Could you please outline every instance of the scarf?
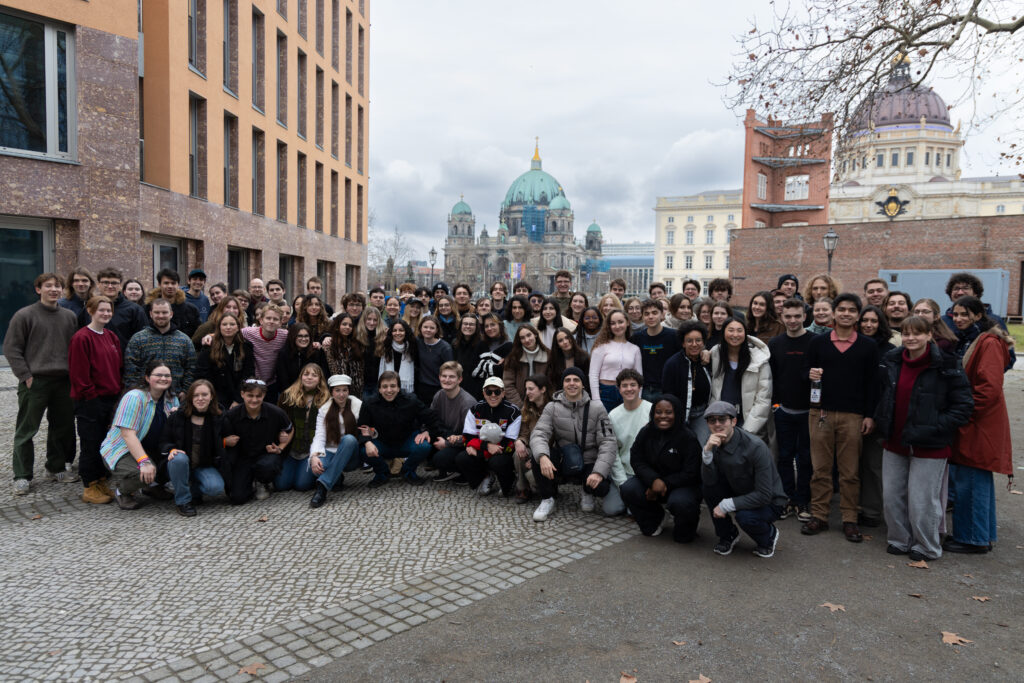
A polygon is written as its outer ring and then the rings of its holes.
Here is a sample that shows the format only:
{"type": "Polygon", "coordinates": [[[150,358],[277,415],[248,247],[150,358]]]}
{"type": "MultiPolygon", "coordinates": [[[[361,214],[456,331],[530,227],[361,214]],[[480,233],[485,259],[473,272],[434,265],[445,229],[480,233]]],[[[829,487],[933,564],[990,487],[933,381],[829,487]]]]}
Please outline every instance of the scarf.
{"type": "Polygon", "coordinates": [[[538,355],[540,351],[540,346],[538,345],[533,351],[529,351],[524,346],[523,350],[524,356],[528,364],[528,376],[532,376],[534,373],[534,364],[538,359],[538,355]]]}

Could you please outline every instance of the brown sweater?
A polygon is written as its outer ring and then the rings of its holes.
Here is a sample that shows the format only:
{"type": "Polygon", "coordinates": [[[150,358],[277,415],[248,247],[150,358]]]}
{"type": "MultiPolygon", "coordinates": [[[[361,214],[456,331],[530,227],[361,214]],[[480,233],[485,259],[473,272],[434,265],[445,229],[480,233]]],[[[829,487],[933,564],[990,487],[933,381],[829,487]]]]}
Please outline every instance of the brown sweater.
{"type": "Polygon", "coordinates": [[[38,301],[17,311],[11,319],[2,349],[13,372],[20,382],[35,376],[68,377],[68,350],[71,338],[77,330],[77,320],[74,313],[60,306],[50,307],[38,301]]]}

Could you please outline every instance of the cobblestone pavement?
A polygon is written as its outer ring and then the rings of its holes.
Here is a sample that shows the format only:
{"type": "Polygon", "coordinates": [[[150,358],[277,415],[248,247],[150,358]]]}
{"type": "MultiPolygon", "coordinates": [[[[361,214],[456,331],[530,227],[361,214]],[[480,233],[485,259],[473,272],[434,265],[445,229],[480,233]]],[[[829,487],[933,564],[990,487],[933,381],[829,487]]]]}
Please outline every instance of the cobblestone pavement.
{"type": "MultiPolygon", "coordinates": [[[[254,663],[262,680],[282,681],[465,606],[635,535],[634,524],[579,513],[576,494],[565,495],[548,524],[538,525],[531,520],[533,505],[519,506],[496,497],[481,500],[466,488],[435,485],[413,488],[396,482],[376,491],[365,488],[370,475],[351,473],[345,491],[331,495],[325,508],[309,510],[309,493],[275,493],[269,500],[237,507],[216,503],[199,507],[199,516],[189,520],[176,515],[170,502],[155,502],[135,512],[122,512],[114,505],[88,506],[77,500],[81,485],[42,482],[42,459],[37,457],[37,474],[31,496],[15,498],[10,494],[10,446],[16,409],[15,392],[0,390],[0,413],[2,493],[0,500],[0,547],[4,548],[0,579],[4,618],[0,622],[0,679],[112,680],[254,680],[239,669],[254,663]]],[[[0,370],[1,388],[13,383],[8,370],[0,370]]]]}

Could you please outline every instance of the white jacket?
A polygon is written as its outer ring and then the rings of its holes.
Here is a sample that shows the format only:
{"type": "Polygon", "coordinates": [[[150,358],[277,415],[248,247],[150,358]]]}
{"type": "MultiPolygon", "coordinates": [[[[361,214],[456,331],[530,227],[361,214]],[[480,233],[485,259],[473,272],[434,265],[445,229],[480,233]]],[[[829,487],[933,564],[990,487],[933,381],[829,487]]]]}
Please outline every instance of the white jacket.
{"type": "MultiPolygon", "coordinates": [[[[764,438],[768,438],[771,413],[772,380],[769,362],[770,353],[766,344],[758,338],[748,335],[747,340],[750,346],[751,361],[741,378],[741,386],[743,429],[764,438]]],[[[725,373],[719,374],[719,366],[722,361],[721,356],[724,341],[711,349],[711,402],[716,401],[720,399],[725,373]]]]}
{"type": "MultiPolygon", "coordinates": [[[[325,453],[327,448],[326,437],[325,419],[330,406],[334,402],[332,397],[322,406],[318,410],[315,432],[309,450],[310,454],[321,454],[325,453]]],[[[358,420],[362,402],[361,399],[350,396],[348,399],[354,417],[358,420]]],[[[346,432],[343,420],[339,412],[340,434],[344,436],[346,432]]],[[[336,449],[339,444],[329,444],[336,449]]],[[[353,434],[357,439],[359,434],[353,434]]]]}

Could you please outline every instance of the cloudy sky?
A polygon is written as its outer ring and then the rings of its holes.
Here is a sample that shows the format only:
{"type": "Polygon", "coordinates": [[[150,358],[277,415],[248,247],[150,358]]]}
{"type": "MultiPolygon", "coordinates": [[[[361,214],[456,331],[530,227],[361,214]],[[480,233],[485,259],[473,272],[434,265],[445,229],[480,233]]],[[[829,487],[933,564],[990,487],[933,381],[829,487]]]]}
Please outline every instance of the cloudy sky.
{"type": "MultiPolygon", "coordinates": [[[[537,135],[544,168],[560,182],[575,212],[577,236],[595,218],[603,228],[605,241],[651,241],[654,229],[654,197],[740,187],[743,144],[742,120],[724,106],[718,83],[724,81],[735,52],[734,36],[749,29],[748,19],[767,5],[759,0],[730,0],[726,3],[647,0],[628,4],[599,0],[522,0],[512,3],[451,0],[444,3],[378,1],[371,6],[370,97],[370,207],[376,217],[376,231],[391,231],[397,224],[420,256],[433,247],[443,250],[447,213],[462,193],[475,213],[478,232],[485,224],[492,235],[498,224],[497,212],[511,182],[528,168],[537,135]]],[[[991,170],[978,152],[991,149],[990,142],[979,138],[970,142],[964,175],[987,175],[991,170]]]]}

